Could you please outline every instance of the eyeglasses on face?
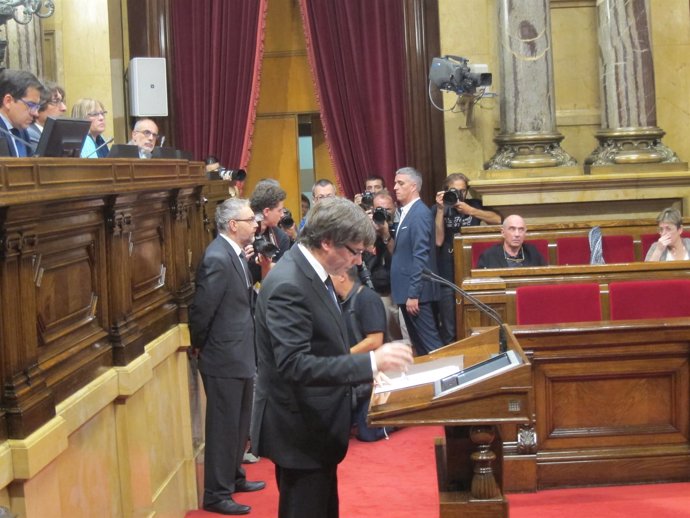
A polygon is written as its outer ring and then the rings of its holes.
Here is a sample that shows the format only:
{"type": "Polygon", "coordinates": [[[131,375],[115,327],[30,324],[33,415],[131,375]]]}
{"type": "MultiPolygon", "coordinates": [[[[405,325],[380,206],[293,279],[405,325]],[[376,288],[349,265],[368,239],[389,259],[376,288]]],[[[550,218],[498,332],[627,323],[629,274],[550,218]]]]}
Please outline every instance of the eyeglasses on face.
{"type": "Polygon", "coordinates": [[[136,130],[133,132],[142,134],[147,138],[152,138],[157,139],[160,135],[149,130],[136,130]]]}
{"type": "Polygon", "coordinates": [[[50,100],[45,103],[48,104],[55,106],[58,106],[62,104],[66,104],[66,102],[64,98],[54,98],[50,100]]]}
{"type": "Polygon", "coordinates": [[[38,111],[40,107],[40,103],[37,103],[20,98],[17,100],[23,103],[27,108],[29,112],[34,112],[38,111]]]}
{"type": "Polygon", "coordinates": [[[91,112],[87,113],[87,116],[91,118],[94,118],[105,117],[106,114],[107,116],[108,111],[107,111],[103,110],[105,111],[101,111],[91,112]]]}
{"type": "Polygon", "coordinates": [[[261,214],[257,214],[250,218],[240,218],[234,219],[234,221],[241,222],[254,222],[258,223],[262,221],[263,221],[263,215],[261,214]]]}
{"type": "Polygon", "coordinates": [[[353,257],[362,256],[365,250],[358,250],[360,251],[355,250],[348,245],[344,243],[343,247],[347,249],[353,257]]]}

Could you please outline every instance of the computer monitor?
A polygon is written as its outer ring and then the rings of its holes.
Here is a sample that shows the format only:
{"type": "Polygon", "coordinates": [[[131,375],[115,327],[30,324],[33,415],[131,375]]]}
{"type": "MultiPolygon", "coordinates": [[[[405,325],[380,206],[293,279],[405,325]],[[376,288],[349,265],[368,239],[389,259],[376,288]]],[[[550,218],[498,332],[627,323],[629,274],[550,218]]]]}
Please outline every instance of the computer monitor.
{"type": "Polygon", "coordinates": [[[35,156],[40,157],[79,157],[80,155],[83,143],[90,128],[91,122],[87,120],[64,118],[56,118],[48,117],[47,119],[36,150],[35,156]]]}

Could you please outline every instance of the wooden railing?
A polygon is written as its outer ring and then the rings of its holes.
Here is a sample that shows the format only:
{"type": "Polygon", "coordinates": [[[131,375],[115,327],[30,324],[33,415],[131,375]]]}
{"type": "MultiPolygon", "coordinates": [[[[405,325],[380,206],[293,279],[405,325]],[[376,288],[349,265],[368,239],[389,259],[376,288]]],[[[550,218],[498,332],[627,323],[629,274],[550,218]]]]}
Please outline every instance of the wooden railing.
{"type": "Polygon", "coordinates": [[[192,295],[195,267],[213,232],[214,205],[228,195],[225,181],[206,181],[202,163],[173,160],[45,159],[3,159],[0,163],[0,376],[3,389],[0,405],[0,438],[24,438],[56,415],[54,405],[89,382],[110,366],[126,365],[144,352],[144,345],[170,327],[186,320],[186,309],[192,295]]]}

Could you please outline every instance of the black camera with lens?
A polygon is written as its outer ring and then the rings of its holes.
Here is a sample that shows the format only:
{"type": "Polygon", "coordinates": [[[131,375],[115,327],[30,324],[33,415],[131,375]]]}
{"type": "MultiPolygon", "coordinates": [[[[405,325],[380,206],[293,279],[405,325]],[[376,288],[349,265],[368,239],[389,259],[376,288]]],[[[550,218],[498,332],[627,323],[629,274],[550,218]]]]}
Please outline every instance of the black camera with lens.
{"type": "Polygon", "coordinates": [[[459,202],[463,202],[465,198],[464,190],[460,190],[453,188],[451,188],[444,192],[443,197],[443,202],[445,206],[453,207],[459,202]]]}
{"type": "Polygon", "coordinates": [[[386,222],[391,222],[391,216],[387,210],[383,207],[376,207],[372,212],[372,218],[374,222],[380,225],[386,222]]]}
{"type": "Polygon", "coordinates": [[[244,181],[246,177],[246,171],[243,169],[228,169],[221,166],[217,171],[217,172],[221,179],[231,181],[244,181]]]}
{"type": "Polygon", "coordinates": [[[360,206],[366,210],[370,209],[373,205],[374,194],[370,191],[366,191],[361,194],[361,197],[360,206]]]}
{"type": "Polygon", "coordinates": [[[278,224],[280,228],[287,229],[293,226],[295,222],[289,209],[283,209],[283,215],[280,220],[278,224]]]}
{"type": "Polygon", "coordinates": [[[253,243],[253,247],[257,254],[260,254],[272,261],[277,253],[279,252],[279,248],[263,236],[257,236],[253,243]]]}

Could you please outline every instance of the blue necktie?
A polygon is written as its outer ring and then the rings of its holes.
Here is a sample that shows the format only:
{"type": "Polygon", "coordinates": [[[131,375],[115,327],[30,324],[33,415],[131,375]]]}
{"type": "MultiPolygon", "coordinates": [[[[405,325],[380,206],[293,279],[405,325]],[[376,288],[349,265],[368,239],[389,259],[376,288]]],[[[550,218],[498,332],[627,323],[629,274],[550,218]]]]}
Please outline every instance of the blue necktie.
{"type": "Polygon", "coordinates": [[[17,157],[27,157],[27,152],[26,147],[22,141],[18,139],[22,137],[21,136],[19,130],[16,128],[11,128],[10,132],[15,136],[19,138],[13,139],[17,150],[17,157]]]}
{"type": "Polygon", "coordinates": [[[341,311],[341,308],[336,295],[332,281],[332,280],[330,276],[326,279],[325,284],[327,289],[332,299],[339,311],[341,311]]]}

